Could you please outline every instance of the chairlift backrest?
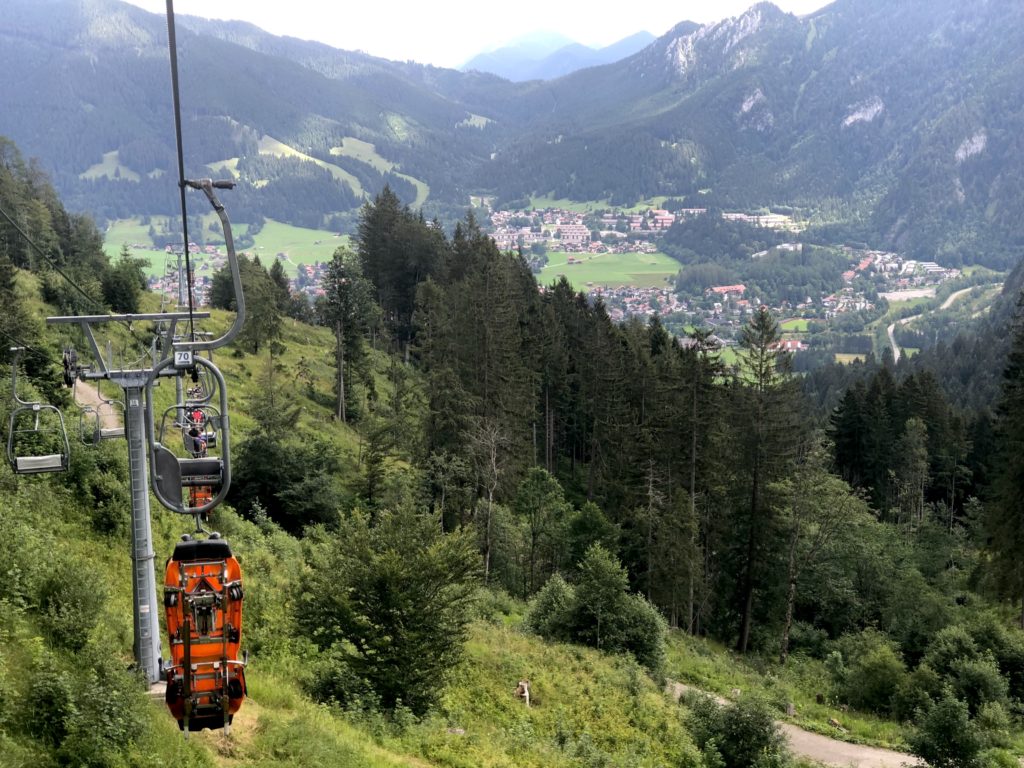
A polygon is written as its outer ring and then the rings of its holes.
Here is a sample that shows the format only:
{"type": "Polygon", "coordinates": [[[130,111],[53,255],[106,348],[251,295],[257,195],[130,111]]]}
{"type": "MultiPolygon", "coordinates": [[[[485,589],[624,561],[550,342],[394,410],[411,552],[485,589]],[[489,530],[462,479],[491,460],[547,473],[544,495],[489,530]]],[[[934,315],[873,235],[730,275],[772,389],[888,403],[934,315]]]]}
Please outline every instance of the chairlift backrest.
{"type": "Polygon", "coordinates": [[[53,405],[22,400],[17,394],[17,367],[21,349],[13,348],[14,358],[12,364],[12,394],[17,407],[11,411],[8,426],[7,457],[13,471],[18,474],[36,474],[68,470],[70,458],[70,446],[62,413],[53,405]]]}

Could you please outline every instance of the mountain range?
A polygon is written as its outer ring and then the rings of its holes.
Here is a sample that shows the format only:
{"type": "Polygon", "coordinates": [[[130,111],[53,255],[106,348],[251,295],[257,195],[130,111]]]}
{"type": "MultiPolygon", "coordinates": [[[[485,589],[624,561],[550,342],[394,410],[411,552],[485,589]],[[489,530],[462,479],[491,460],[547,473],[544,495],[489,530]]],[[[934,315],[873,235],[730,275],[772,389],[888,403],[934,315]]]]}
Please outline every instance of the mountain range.
{"type": "Polygon", "coordinates": [[[533,80],[550,80],[589,67],[616,62],[638,52],[656,39],[650,32],[640,31],[610,45],[598,48],[583,45],[557,33],[538,33],[525,37],[494,50],[477,54],[461,67],[462,72],[472,70],[494,74],[514,82],[533,80]]]}
{"type": "MultiPolygon", "coordinates": [[[[705,25],[684,21],[630,57],[549,80],[515,83],[490,74],[395,62],[267,33],[249,24],[178,17],[186,159],[190,174],[234,174],[241,183],[233,199],[243,218],[260,214],[302,223],[322,223],[332,214],[349,215],[387,183],[406,201],[443,220],[462,213],[475,193],[509,206],[540,195],[621,205],[668,197],[686,206],[794,209],[825,237],[861,241],[944,262],[1014,263],[1021,238],[1017,222],[1024,205],[1024,90],[1024,6],[1011,0],[904,0],[839,0],[801,19],[761,2],[739,17],[705,25]]],[[[100,218],[174,211],[174,146],[164,18],[115,0],[8,0],[0,19],[0,131],[41,162],[72,209],[90,211],[100,218]]]]}

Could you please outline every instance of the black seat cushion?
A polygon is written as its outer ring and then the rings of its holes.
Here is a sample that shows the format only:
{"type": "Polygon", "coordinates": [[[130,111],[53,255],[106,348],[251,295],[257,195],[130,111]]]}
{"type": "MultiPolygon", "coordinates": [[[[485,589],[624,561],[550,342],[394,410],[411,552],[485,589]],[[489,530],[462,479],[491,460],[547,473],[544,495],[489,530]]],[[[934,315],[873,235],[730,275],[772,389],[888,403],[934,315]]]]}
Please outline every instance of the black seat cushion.
{"type": "Polygon", "coordinates": [[[224,560],[233,556],[228,542],[223,539],[206,539],[204,540],[193,540],[176,544],[172,557],[174,561],[184,562],[203,561],[211,561],[224,560]]]}

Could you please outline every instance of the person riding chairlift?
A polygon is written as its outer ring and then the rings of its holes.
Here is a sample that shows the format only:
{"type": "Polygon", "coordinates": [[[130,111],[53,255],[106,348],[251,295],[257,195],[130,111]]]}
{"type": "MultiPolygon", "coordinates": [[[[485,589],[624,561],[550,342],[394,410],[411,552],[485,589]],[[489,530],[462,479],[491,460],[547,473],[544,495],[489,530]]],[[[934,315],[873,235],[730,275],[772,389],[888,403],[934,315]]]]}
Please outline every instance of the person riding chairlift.
{"type": "Polygon", "coordinates": [[[194,458],[202,458],[207,456],[207,440],[200,430],[198,424],[193,424],[188,431],[188,436],[189,442],[188,449],[194,458]]]}

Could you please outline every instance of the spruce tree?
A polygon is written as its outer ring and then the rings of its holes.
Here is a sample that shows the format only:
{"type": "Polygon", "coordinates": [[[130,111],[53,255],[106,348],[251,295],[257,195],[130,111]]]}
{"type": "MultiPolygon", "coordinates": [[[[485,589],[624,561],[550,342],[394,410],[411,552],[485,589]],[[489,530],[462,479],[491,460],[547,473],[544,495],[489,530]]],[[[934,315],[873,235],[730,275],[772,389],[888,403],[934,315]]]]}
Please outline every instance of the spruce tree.
{"type": "Polygon", "coordinates": [[[743,654],[749,645],[757,594],[767,579],[767,564],[773,531],[772,509],[768,496],[769,484],[784,477],[793,456],[799,423],[797,394],[789,374],[790,356],[780,348],[781,334],[777,323],[768,310],[762,306],[742,331],[739,369],[735,399],[738,409],[734,416],[734,443],[737,451],[738,487],[744,495],[736,500],[734,532],[743,543],[743,551],[738,553],[738,609],[740,620],[737,648],[743,654]]]}
{"type": "Polygon", "coordinates": [[[1012,345],[1003,376],[1002,394],[997,408],[996,435],[996,447],[998,459],[994,462],[990,501],[986,506],[986,527],[989,538],[990,565],[997,591],[1004,597],[1020,601],[1021,605],[1020,623],[1024,629],[1024,559],[1020,556],[1024,548],[1024,447],[1024,295],[1018,302],[1017,314],[1012,327],[1012,345]]]}

